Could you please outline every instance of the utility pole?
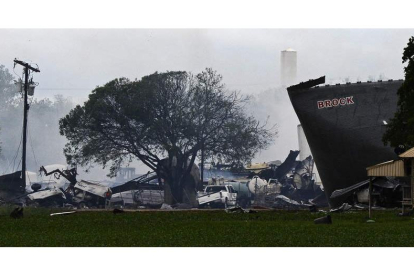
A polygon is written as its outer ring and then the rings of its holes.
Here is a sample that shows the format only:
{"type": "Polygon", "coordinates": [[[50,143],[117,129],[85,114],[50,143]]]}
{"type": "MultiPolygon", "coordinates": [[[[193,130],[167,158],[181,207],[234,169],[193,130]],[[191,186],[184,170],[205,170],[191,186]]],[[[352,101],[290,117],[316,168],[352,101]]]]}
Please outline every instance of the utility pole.
{"type": "Polygon", "coordinates": [[[26,151],[27,131],[27,114],[29,109],[28,100],[28,94],[29,82],[28,78],[29,74],[29,70],[36,72],[40,72],[40,70],[31,66],[27,63],[16,59],[14,59],[14,63],[20,64],[20,65],[24,67],[25,80],[24,89],[24,106],[23,127],[23,140],[22,161],[22,178],[24,186],[25,188],[26,186],[26,151]]]}

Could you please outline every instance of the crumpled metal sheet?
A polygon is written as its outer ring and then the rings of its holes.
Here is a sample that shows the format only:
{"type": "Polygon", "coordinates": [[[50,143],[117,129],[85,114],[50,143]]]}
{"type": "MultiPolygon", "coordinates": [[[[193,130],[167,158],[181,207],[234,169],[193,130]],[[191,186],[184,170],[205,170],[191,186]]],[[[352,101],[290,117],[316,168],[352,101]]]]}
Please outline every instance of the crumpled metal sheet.
{"type": "Polygon", "coordinates": [[[87,181],[81,180],[73,187],[76,189],[77,189],[88,192],[97,196],[101,197],[105,197],[106,192],[111,191],[110,188],[104,185],[87,181]]]}
{"type": "Polygon", "coordinates": [[[310,204],[305,204],[294,200],[282,195],[279,195],[275,197],[275,200],[272,206],[272,207],[277,209],[279,208],[297,209],[307,209],[312,205],[310,204]]]}
{"type": "Polygon", "coordinates": [[[335,209],[331,209],[330,212],[334,213],[336,212],[340,213],[341,212],[345,212],[350,210],[353,206],[348,204],[349,203],[343,203],[340,207],[335,209]]]}
{"type": "Polygon", "coordinates": [[[275,197],[275,202],[276,200],[279,201],[283,201],[290,204],[295,205],[300,205],[302,204],[298,202],[287,197],[282,195],[279,195],[275,197]]]}
{"type": "MultiPolygon", "coordinates": [[[[339,189],[334,191],[331,195],[330,198],[332,199],[347,195],[358,189],[362,188],[369,185],[369,179],[368,179],[343,189],[339,189]]],[[[379,177],[375,177],[377,178],[373,178],[372,182],[373,186],[382,187],[380,188],[394,189],[401,185],[397,180],[391,178],[379,177]]]]}
{"type": "Polygon", "coordinates": [[[133,190],[164,190],[159,185],[149,184],[150,181],[153,180],[157,179],[157,175],[154,171],[150,173],[146,174],[138,177],[127,182],[116,186],[111,187],[111,191],[115,194],[122,192],[133,190]]]}
{"type": "Polygon", "coordinates": [[[275,177],[273,178],[280,179],[284,176],[291,170],[296,159],[299,154],[299,151],[293,151],[291,150],[288,156],[284,162],[276,169],[274,176],[275,177]]]}
{"type": "Polygon", "coordinates": [[[60,189],[56,188],[52,188],[52,189],[43,190],[29,194],[27,196],[29,199],[34,200],[39,200],[48,198],[54,196],[59,195],[63,198],[66,199],[66,197],[62,191],[60,189]]]}

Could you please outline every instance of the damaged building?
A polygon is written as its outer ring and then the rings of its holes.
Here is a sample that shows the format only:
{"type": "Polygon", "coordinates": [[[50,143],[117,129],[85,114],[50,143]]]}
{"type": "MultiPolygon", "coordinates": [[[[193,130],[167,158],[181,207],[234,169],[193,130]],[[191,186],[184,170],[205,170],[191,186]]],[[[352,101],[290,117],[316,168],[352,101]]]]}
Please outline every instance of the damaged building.
{"type": "Polygon", "coordinates": [[[397,92],[404,80],[372,81],[331,85],[325,84],[325,77],[323,77],[298,84],[287,88],[290,99],[300,122],[318,169],[330,207],[335,208],[344,203],[345,194],[342,196],[332,197],[334,191],[341,190],[345,193],[349,190],[343,190],[354,186],[362,201],[365,193],[358,190],[365,186],[361,183],[367,179],[366,168],[374,164],[399,159],[393,148],[384,145],[382,139],[387,121],[394,116],[397,106],[398,97],[397,92]]]}

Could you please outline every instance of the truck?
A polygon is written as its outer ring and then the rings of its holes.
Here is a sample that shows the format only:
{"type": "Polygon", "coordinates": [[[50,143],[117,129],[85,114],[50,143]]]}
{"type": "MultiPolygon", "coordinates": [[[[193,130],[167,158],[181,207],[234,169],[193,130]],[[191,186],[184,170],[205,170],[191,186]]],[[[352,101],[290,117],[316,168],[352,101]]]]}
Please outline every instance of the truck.
{"type": "Polygon", "coordinates": [[[80,209],[87,207],[95,207],[106,206],[108,202],[112,196],[112,192],[110,188],[98,182],[94,182],[82,180],[78,182],[74,185],[73,193],[71,190],[72,203],[76,205],[80,209]]]}
{"type": "Polygon", "coordinates": [[[62,207],[67,201],[66,195],[64,193],[61,189],[54,187],[50,188],[48,188],[41,190],[37,190],[28,194],[27,193],[26,202],[27,205],[31,205],[47,207],[62,207]]]}
{"type": "Polygon", "coordinates": [[[200,192],[197,197],[198,203],[200,207],[204,207],[208,206],[213,207],[218,207],[218,206],[226,208],[230,206],[236,206],[237,193],[231,185],[209,185],[205,187],[204,191],[200,192]]]}

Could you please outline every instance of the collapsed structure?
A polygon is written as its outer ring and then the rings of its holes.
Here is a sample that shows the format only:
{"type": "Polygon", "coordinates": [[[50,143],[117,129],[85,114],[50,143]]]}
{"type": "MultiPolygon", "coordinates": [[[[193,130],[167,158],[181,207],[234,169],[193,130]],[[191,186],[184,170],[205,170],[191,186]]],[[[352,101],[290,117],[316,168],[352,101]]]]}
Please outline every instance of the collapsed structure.
{"type": "Polygon", "coordinates": [[[252,205],[271,208],[308,208],[309,206],[316,205],[323,207],[327,206],[327,201],[323,193],[323,187],[316,184],[315,179],[314,166],[314,162],[311,156],[299,161],[297,159],[300,151],[291,151],[284,162],[276,161],[265,163],[252,164],[246,167],[248,174],[243,176],[239,173],[234,177],[229,177],[228,172],[221,170],[214,170],[215,175],[213,176],[209,167],[207,175],[212,175],[211,182],[206,184],[220,186],[231,185],[237,193],[237,205],[246,208],[252,205]],[[226,178],[221,176],[227,174],[226,178]]]}
{"type": "MultiPolygon", "coordinates": [[[[302,126],[318,169],[326,194],[332,207],[339,207],[344,201],[343,197],[332,197],[335,190],[342,190],[367,180],[366,168],[374,164],[380,163],[398,158],[392,147],[384,146],[382,139],[387,123],[396,111],[398,98],[397,91],[402,84],[403,80],[393,81],[363,82],[318,86],[325,83],[325,76],[315,80],[312,80],[292,86],[287,89],[292,104],[302,126]]],[[[396,187],[390,184],[386,186],[396,187]]]]}
{"type": "MultiPolygon", "coordinates": [[[[250,165],[246,169],[250,174],[246,178],[246,172],[236,174],[227,170],[228,165],[217,166],[215,176],[210,172],[201,174],[210,179],[211,183],[202,178],[201,183],[222,186],[233,200],[233,188],[237,195],[236,203],[243,206],[252,204],[274,207],[285,205],[293,206],[324,205],[324,201],[327,197],[331,207],[339,207],[343,202],[356,203],[367,203],[368,182],[365,169],[371,165],[398,158],[397,151],[382,144],[381,139],[388,121],[395,114],[398,99],[397,90],[402,84],[402,80],[394,81],[362,82],[320,86],[325,82],[325,77],[288,87],[288,93],[310,147],[311,155],[297,162],[299,151],[291,151],[284,162],[263,163],[250,165]],[[318,166],[326,197],[322,196],[322,187],[315,182],[315,161],[318,166]]],[[[22,170],[9,174],[0,176],[0,202],[18,202],[22,204],[57,205],[71,204],[80,208],[105,206],[112,203],[129,204],[136,206],[160,206],[165,202],[175,202],[170,184],[160,179],[156,172],[135,178],[115,187],[109,187],[100,183],[76,179],[76,168],[70,169],[58,168],[50,170],[42,166],[41,171],[47,175],[54,175],[56,179],[62,177],[68,181],[67,186],[59,187],[50,183],[34,183],[29,191],[26,184],[28,173],[25,166],[26,142],[23,138],[22,170]]],[[[381,176],[372,179],[376,203],[386,207],[392,205],[403,191],[403,181],[381,176]]],[[[184,195],[182,200],[191,207],[196,207],[198,203],[196,194],[206,187],[200,184],[199,167],[193,166],[188,184],[179,187],[179,193],[184,195]]],[[[14,60],[26,68],[26,76],[29,69],[39,71],[27,64],[14,60]]],[[[126,175],[135,176],[134,170],[125,170],[126,175]]],[[[26,135],[27,122],[25,121],[22,132],[26,135]]],[[[24,115],[27,121],[27,107],[25,104],[24,115]]],[[[198,196],[209,196],[208,190],[198,196]]],[[[27,83],[25,89],[25,101],[27,102],[27,83]]],[[[222,196],[221,192],[219,201],[224,202],[222,196]]],[[[165,159],[161,162],[173,162],[165,159]]]]}

